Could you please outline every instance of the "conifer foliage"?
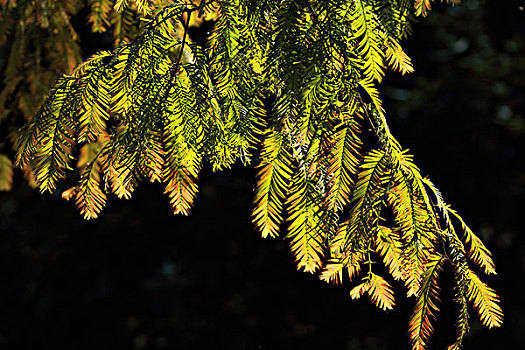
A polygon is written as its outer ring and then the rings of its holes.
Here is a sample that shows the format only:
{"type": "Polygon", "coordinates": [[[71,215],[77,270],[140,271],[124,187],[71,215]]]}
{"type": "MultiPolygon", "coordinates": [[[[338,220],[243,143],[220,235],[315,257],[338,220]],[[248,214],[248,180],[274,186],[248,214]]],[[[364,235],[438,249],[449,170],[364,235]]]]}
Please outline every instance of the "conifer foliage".
{"type": "MultiPolygon", "coordinates": [[[[70,73],[82,60],[82,56],[78,28],[83,10],[86,5],[88,14],[86,21],[89,28],[96,33],[102,33],[110,30],[115,46],[130,41],[136,37],[144,25],[140,19],[141,15],[154,14],[172,1],[166,0],[143,1],[84,0],[0,0],[0,67],[1,74],[0,91],[0,128],[7,131],[6,142],[0,142],[0,159],[10,153],[9,144],[16,144],[19,134],[20,119],[30,120],[53,84],[63,72],[70,73]]],[[[10,190],[12,182],[12,167],[4,160],[0,169],[0,190],[10,190]]],[[[29,168],[24,168],[24,174],[31,184],[35,185],[33,175],[29,168]]]]}
{"type": "MultiPolygon", "coordinates": [[[[495,291],[482,282],[472,267],[477,265],[485,274],[496,274],[490,252],[428,179],[423,177],[411,157],[391,135],[376,87],[388,69],[410,74],[414,69],[399,43],[411,32],[410,21],[416,16],[425,16],[431,8],[431,0],[294,0],[166,1],[161,5],[135,0],[134,7],[145,16],[143,28],[133,41],[117,40],[114,50],[99,52],[59,79],[34,117],[25,126],[19,138],[15,164],[33,169],[40,190],[52,192],[71,169],[79,168],[78,185],[64,192],[63,197],[74,199],[85,219],[97,218],[111,193],[128,199],[140,181],[163,182],[175,214],[188,215],[198,192],[198,172],[208,164],[215,170],[228,169],[235,163],[254,164],[258,170],[254,201],[253,220],[263,237],[287,236],[299,270],[318,274],[323,281],[338,283],[348,279],[355,284],[349,294],[355,299],[367,294],[375,305],[385,310],[395,307],[394,289],[373,263],[381,259],[392,279],[401,281],[416,302],[409,324],[409,336],[413,349],[427,348],[439,307],[439,275],[444,268],[451,268],[455,276],[454,297],[459,306],[458,336],[449,349],[460,348],[469,327],[468,302],[474,307],[485,327],[500,327],[503,317],[495,291]],[[187,34],[190,23],[206,16],[216,21],[205,48],[191,41],[187,34]]],[[[90,22],[99,31],[110,27],[118,34],[122,24],[110,20],[110,10],[122,17],[132,1],[100,1],[89,1],[92,11],[90,22]]],[[[4,167],[10,161],[0,157],[4,167]]]]}

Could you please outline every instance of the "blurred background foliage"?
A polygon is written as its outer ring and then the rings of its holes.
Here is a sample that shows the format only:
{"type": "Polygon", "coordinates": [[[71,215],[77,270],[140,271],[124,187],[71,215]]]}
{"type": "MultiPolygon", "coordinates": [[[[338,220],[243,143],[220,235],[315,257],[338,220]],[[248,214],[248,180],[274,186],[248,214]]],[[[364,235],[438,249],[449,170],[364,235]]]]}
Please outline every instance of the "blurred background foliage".
{"type": "MultiPolygon", "coordinates": [[[[254,170],[238,168],[219,174],[206,170],[201,178],[201,194],[190,217],[174,217],[159,185],[141,184],[131,201],[111,200],[99,220],[84,222],[72,204],[62,201],[59,195],[41,195],[31,189],[16,170],[13,191],[0,193],[0,349],[58,348],[62,349],[162,349],[186,348],[267,349],[289,348],[320,349],[407,349],[406,323],[414,303],[399,296],[397,307],[388,314],[374,308],[367,300],[351,301],[346,288],[330,286],[311,276],[296,271],[285,240],[262,240],[254,230],[250,218],[254,170]]],[[[414,26],[414,35],[404,44],[417,71],[407,77],[389,73],[382,86],[382,94],[393,133],[404,146],[411,149],[424,174],[429,175],[493,253],[499,274],[488,281],[501,295],[506,318],[502,329],[486,330],[475,320],[464,349],[525,349],[525,304],[519,283],[525,276],[525,247],[521,216],[524,212],[525,167],[521,157],[525,150],[525,3],[520,0],[467,0],[453,8],[436,4],[433,12],[414,26]]],[[[114,39],[109,32],[92,34],[83,12],[72,22],[81,38],[79,52],[84,58],[98,49],[110,47],[114,39]]],[[[431,349],[442,349],[453,340],[454,304],[445,290],[431,349]]],[[[0,49],[0,70],[6,70],[5,44],[0,49]]],[[[201,31],[191,33],[198,39],[210,28],[207,23],[201,31]]],[[[3,139],[10,131],[3,123],[1,133],[3,139]]]]}

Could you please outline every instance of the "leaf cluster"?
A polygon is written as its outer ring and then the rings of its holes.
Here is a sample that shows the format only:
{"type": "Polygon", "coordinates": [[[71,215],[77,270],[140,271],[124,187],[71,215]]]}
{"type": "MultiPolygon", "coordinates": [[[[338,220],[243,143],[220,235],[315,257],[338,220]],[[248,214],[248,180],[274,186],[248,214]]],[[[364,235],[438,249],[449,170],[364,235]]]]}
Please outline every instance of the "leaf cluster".
{"type": "MultiPolygon", "coordinates": [[[[31,119],[53,85],[64,72],[70,73],[83,59],[80,41],[80,33],[88,28],[95,33],[109,32],[107,36],[112,37],[114,45],[131,42],[145,25],[140,19],[140,15],[153,14],[172,1],[167,0],[139,1],[87,0],[40,0],[36,1],[16,0],[0,0],[0,62],[6,62],[0,66],[0,125],[7,135],[1,134],[3,140],[0,144],[0,154],[6,156],[11,153],[11,146],[15,145],[19,136],[19,126],[31,119]],[[86,23],[82,23],[84,11],[87,13],[86,23]]],[[[0,181],[6,184],[12,184],[12,169],[0,172],[0,181]]],[[[33,173],[27,167],[23,172],[31,185],[35,186],[33,173]]],[[[11,185],[0,188],[9,191],[11,185]]]]}
{"type": "MultiPolygon", "coordinates": [[[[256,165],[258,172],[254,198],[253,220],[263,237],[278,237],[283,230],[300,270],[318,274],[323,281],[340,283],[345,273],[350,281],[360,280],[349,294],[355,299],[367,294],[375,305],[387,311],[396,304],[391,284],[372,267],[375,260],[381,259],[392,278],[401,281],[417,303],[409,322],[409,334],[414,350],[427,348],[439,302],[438,276],[444,267],[452,268],[455,278],[455,300],[460,307],[457,338],[450,348],[459,348],[469,326],[468,301],[472,304],[487,327],[501,326],[503,317],[496,293],[481,281],[470,265],[478,266],[488,275],[496,272],[488,249],[452,208],[446,204],[435,186],[421,175],[412,158],[391,135],[376,87],[388,68],[405,74],[414,71],[399,42],[410,33],[410,22],[416,15],[426,15],[430,7],[430,0],[273,1],[232,0],[172,3],[145,20],[144,28],[134,41],[97,54],[59,79],[37,113],[24,128],[18,142],[17,165],[34,169],[36,182],[42,191],[54,191],[78,157],[79,180],[76,186],[64,192],[63,197],[74,199],[86,219],[98,217],[110,192],[127,199],[141,180],[162,182],[175,214],[188,215],[198,191],[198,173],[207,164],[215,170],[227,169],[237,162],[256,165]],[[205,48],[193,43],[186,37],[190,22],[205,16],[215,16],[215,25],[205,48]]],[[[116,1],[115,7],[124,6],[126,1],[116,1]]]]}

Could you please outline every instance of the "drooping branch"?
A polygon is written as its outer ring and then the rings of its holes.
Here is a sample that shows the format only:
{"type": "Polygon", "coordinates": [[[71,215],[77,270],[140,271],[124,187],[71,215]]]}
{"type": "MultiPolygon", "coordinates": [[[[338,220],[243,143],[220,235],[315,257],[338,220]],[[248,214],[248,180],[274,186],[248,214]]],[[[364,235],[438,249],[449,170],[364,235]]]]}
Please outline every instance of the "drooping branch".
{"type": "MultiPolygon", "coordinates": [[[[405,74],[414,69],[400,45],[411,14],[425,14],[430,7],[430,0],[412,2],[392,0],[392,4],[370,0],[327,2],[310,0],[264,1],[234,1],[173,3],[158,12],[134,41],[107,52],[97,54],[60,80],[20,137],[17,157],[19,164],[34,168],[40,188],[52,191],[66,174],[76,146],[95,150],[88,161],[80,163],[81,181],[65,195],[74,196],[85,218],[95,218],[101,211],[110,192],[127,199],[142,179],[163,182],[175,214],[188,215],[198,191],[197,179],[204,163],[216,170],[227,169],[238,161],[248,165],[259,148],[253,220],[263,237],[275,237],[283,233],[289,241],[299,269],[320,275],[322,280],[339,283],[345,270],[351,281],[361,276],[361,284],[351,289],[352,299],[367,294],[380,309],[391,309],[395,303],[392,287],[384,277],[378,275],[373,263],[376,258],[383,260],[391,277],[404,283],[408,297],[416,297],[416,306],[410,321],[410,338],[414,349],[424,349],[429,342],[439,299],[438,277],[447,260],[455,275],[455,299],[459,304],[457,348],[468,330],[468,301],[473,304],[484,324],[490,327],[502,325],[502,313],[496,293],[476,276],[468,264],[480,266],[487,274],[496,272],[488,250],[457,213],[445,204],[438,190],[422,176],[420,170],[391,133],[377,87],[388,67],[405,74]],[[187,32],[192,17],[214,12],[216,24],[205,48],[191,42],[187,32]]],[[[118,9],[125,8],[126,2],[118,1],[118,9]]],[[[134,1],[143,10],[146,2],[134,1]]]]}

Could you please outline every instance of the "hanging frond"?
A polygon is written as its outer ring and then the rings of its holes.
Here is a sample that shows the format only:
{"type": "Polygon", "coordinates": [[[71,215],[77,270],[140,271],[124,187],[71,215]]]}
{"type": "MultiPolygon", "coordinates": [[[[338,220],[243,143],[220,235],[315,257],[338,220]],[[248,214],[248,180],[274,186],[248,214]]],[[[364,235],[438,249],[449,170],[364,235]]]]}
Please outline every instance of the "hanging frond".
{"type": "Polygon", "coordinates": [[[295,256],[298,269],[303,268],[305,272],[314,273],[321,267],[322,263],[324,244],[326,238],[321,225],[322,216],[321,205],[321,198],[312,180],[308,178],[308,175],[299,170],[292,179],[292,183],[289,191],[290,195],[287,202],[290,214],[288,218],[290,225],[288,229],[288,237],[291,238],[291,249],[295,256]]]}
{"type": "Polygon", "coordinates": [[[400,165],[394,176],[394,185],[388,195],[389,206],[393,209],[395,221],[399,228],[402,248],[402,275],[408,289],[407,296],[415,295],[419,289],[420,280],[426,260],[431,255],[434,248],[436,226],[432,218],[435,214],[431,211],[427,195],[422,187],[421,176],[417,167],[412,161],[411,157],[404,152],[397,151],[393,152],[400,165]]]}
{"type": "Polygon", "coordinates": [[[258,180],[255,192],[254,201],[255,207],[253,211],[253,218],[254,222],[261,232],[262,237],[276,237],[279,233],[279,226],[282,221],[282,215],[284,199],[289,187],[289,178],[291,174],[290,154],[288,148],[285,136],[280,132],[276,130],[268,130],[264,142],[261,157],[260,169],[258,175],[258,180]]]}
{"type": "Polygon", "coordinates": [[[364,260],[365,254],[361,253],[358,253],[353,256],[351,260],[353,261],[350,264],[346,266],[347,268],[347,274],[349,278],[350,282],[351,281],[359,275],[361,271],[361,264],[364,260]]]}
{"type": "Polygon", "coordinates": [[[456,324],[457,331],[457,335],[456,339],[454,343],[447,347],[447,350],[461,350],[462,348],[463,340],[470,330],[469,322],[470,316],[468,311],[468,307],[467,298],[465,294],[465,290],[464,286],[457,284],[456,288],[456,292],[454,298],[459,307],[459,312],[456,324]]]}
{"type": "Polygon", "coordinates": [[[384,52],[381,48],[381,35],[382,31],[375,19],[375,14],[368,1],[361,0],[356,0],[352,9],[349,15],[349,19],[353,33],[353,38],[358,42],[358,53],[362,60],[364,75],[372,80],[381,81],[384,74],[383,70],[384,66],[383,60],[384,58],[384,52]]]}
{"type": "Polygon", "coordinates": [[[79,118],[79,142],[91,142],[97,139],[100,134],[106,129],[106,122],[109,118],[111,95],[110,87],[107,81],[108,77],[106,72],[107,67],[104,63],[105,60],[111,59],[112,55],[110,52],[101,52],[91,57],[81,69],[77,71],[77,75],[86,75],[80,77],[81,84],[85,86],[82,93],[82,106],[79,118]]]}
{"type": "MultiPolygon", "coordinates": [[[[466,259],[466,253],[463,245],[457,236],[453,226],[448,225],[448,229],[443,232],[445,239],[446,250],[449,257],[449,261],[452,265],[454,271],[455,283],[455,288],[454,299],[459,308],[459,312],[456,324],[457,330],[457,336],[456,341],[447,349],[460,349],[464,338],[470,330],[469,320],[471,319],[468,310],[468,296],[470,285],[469,267],[468,267],[466,259]]],[[[445,213],[445,221],[449,222],[447,215],[445,213]]]]}
{"type": "Polygon", "coordinates": [[[495,267],[493,260],[492,260],[490,251],[487,249],[483,243],[466,224],[462,218],[458,215],[456,211],[448,207],[447,208],[448,212],[450,213],[460,221],[464,235],[465,242],[469,245],[469,256],[473,262],[483,269],[486,274],[496,274],[495,267]]]}
{"type": "Polygon", "coordinates": [[[381,114],[384,112],[381,100],[379,96],[379,92],[372,81],[366,78],[360,81],[359,81],[358,85],[366,92],[367,96],[371,99],[374,106],[377,112],[381,114]]]}
{"type": "Polygon", "coordinates": [[[353,288],[350,292],[350,296],[354,299],[358,299],[366,292],[369,296],[372,302],[378,307],[386,311],[391,309],[395,306],[395,301],[393,291],[391,286],[385,279],[380,276],[373,273],[369,273],[365,279],[365,282],[353,288]]]}
{"type": "Polygon", "coordinates": [[[106,196],[100,187],[101,177],[100,171],[101,169],[100,159],[97,157],[83,168],[79,183],[74,190],[75,196],[75,202],[85,219],[96,219],[104,207],[106,202],[106,196]]]}
{"type": "Polygon", "coordinates": [[[212,134],[217,135],[214,141],[215,153],[211,160],[215,170],[231,166],[238,158],[245,164],[250,162],[251,152],[257,141],[257,136],[260,132],[260,119],[264,114],[259,89],[260,74],[254,69],[252,60],[254,48],[247,46],[251,41],[249,37],[251,35],[243,8],[238,1],[217,2],[217,21],[209,39],[210,73],[214,75],[216,82],[215,86],[219,100],[222,105],[223,113],[218,116],[220,120],[212,134]]]}
{"type": "Polygon", "coordinates": [[[442,268],[444,256],[433,256],[425,265],[425,269],[422,275],[421,287],[418,292],[416,304],[415,308],[409,322],[409,334],[414,350],[419,350],[426,349],[429,339],[433,332],[433,327],[432,322],[436,317],[436,313],[440,310],[436,304],[439,300],[439,286],[437,281],[438,275],[442,268]]]}
{"type": "Polygon", "coordinates": [[[397,70],[403,74],[415,72],[414,71],[411,60],[403,50],[400,44],[395,40],[389,37],[386,43],[387,48],[386,51],[386,61],[392,69],[397,70]]]}
{"type": "Polygon", "coordinates": [[[433,0],[415,0],[415,4],[414,5],[416,10],[415,14],[419,16],[426,16],[429,12],[431,8],[431,1],[433,0]]]}
{"type": "Polygon", "coordinates": [[[453,349],[460,348],[464,335],[469,331],[468,323],[469,317],[467,309],[467,300],[473,302],[483,324],[489,327],[496,327],[501,326],[503,319],[503,314],[498,302],[498,297],[494,290],[490,288],[480,280],[478,276],[469,268],[466,262],[466,252],[463,244],[455,233],[455,230],[449,217],[450,213],[460,221],[465,235],[465,241],[471,245],[469,252],[471,258],[476,264],[485,269],[486,274],[495,273],[494,264],[490,258],[490,254],[479,238],[471,231],[457,212],[444,203],[441,194],[437,189],[430,181],[426,180],[427,185],[434,191],[448,227],[447,237],[448,249],[455,271],[457,283],[456,300],[460,305],[461,309],[458,324],[459,333],[456,342],[448,348],[453,349]]]}
{"type": "Polygon", "coordinates": [[[77,95],[74,85],[76,79],[66,76],[59,80],[56,86],[50,93],[37,114],[26,127],[25,136],[20,138],[19,145],[19,151],[16,158],[19,165],[23,166],[27,165],[30,159],[34,161],[35,179],[41,191],[53,192],[59,180],[65,178],[66,170],[72,170],[69,164],[73,158],[71,154],[75,143],[74,139],[75,125],[69,114],[75,107],[77,95]]]}
{"type": "MultiPolygon", "coordinates": [[[[166,183],[166,188],[165,192],[169,195],[171,204],[175,214],[179,214],[188,215],[191,208],[198,189],[196,183],[200,169],[202,156],[198,152],[200,140],[198,138],[188,143],[188,128],[192,126],[192,121],[197,118],[193,92],[189,87],[190,81],[187,75],[181,74],[173,85],[166,102],[165,113],[167,122],[164,129],[164,135],[166,147],[168,151],[166,155],[167,159],[164,174],[164,180],[166,183]]],[[[197,134],[202,138],[202,133],[197,134]]]]}
{"type": "Polygon", "coordinates": [[[89,23],[92,25],[92,32],[105,32],[110,24],[110,13],[112,8],[112,4],[111,0],[87,0],[90,7],[89,23]]]}
{"type": "Polygon", "coordinates": [[[363,294],[367,292],[370,287],[369,286],[368,281],[366,281],[351,289],[350,294],[351,298],[354,299],[359,299],[363,294]]]}
{"type": "Polygon", "coordinates": [[[384,264],[388,267],[389,272],[393,278],[397,280],[404,279],[402,271],[403,257],[403,250],[400,238],[391,228],[379,225],[375,238],[375,242],[376,252],[383,257],[384,264]]]}
{"type": "Polygon", "coordinates": [[[345,234],[348,230],[348,222],[346,221],[339,225],[337,232],[330,241],[330,254],[331,258],[327,262],[324,270],[329,270],[332,263],[342,264],[343,268],[345,268],[350,281],[359,276],[361,270],[361,266],[367,256],[367,252],[363,250],[359,251],[352,251],[344,248],[345,240],[345,234]]]}
{"type": "Polygon", "coordinates": [[[498,297],[494,290],[481,281],[477,275],[471,270],[469,270],[470,282],[468,294],[469,301],[473,303],[480,316],[482,323],[489,328],[502,326],[503,321],[503,313],[501,308],[498,304],[498,297]]]}
{"type": "Polygon", "coordinates": [[[357,115],[345,124],[342,129],[334,134],[331,143],[331,153],[329,157],[329,167],[327,171],[328,184],[326,197],[327,204],[331,210],[342,211],[349,202],[354,183],[352,176],[357,172],[357,168],[359,164],[359,158],[361,142],[358,136],[360,126],[358,119],[361,116],[357,115]]]}
{"type": "Polygon", "coordinates": [[[105,85],[104,93],[106,93],[105,98],[107,98],[107,86],[109,86],[109,110],[118,118],[124,116],[130,109],[133,103],[133,102],[130,96],[131,89],[127,80],[130,68],[128,65],[130,57],[130,47],[126,45],[122,45],[115,53],[112,57],[112,73],[110,78],[105,85]]]}
{"type": "Polygon", "coordinates": [[[336,285],[341,284],[342,280],[342,275],[345,265],[337,259],[332,259],[327,262],[325,267],[320,276],[320,279],[328,283],[332,283],[336,285]]]}
{"type": "Polygon", "coordinates": [[[363,251],[368,244],[369,237],[378,227],[381,209],[384,207],[384,198],[391,184],[393,171],[393,163],[394,159],[390,157],[389,153],[384,151],[372,150],[365,157],[361,165],[356,186],[351,203],[354,205],[350,211],[350,217],[346,222],[342,224],[343,230],[339,230],[335,240],[340,236],[343,241],[341,247],[346,251],[354,253],[363,251]]]}

